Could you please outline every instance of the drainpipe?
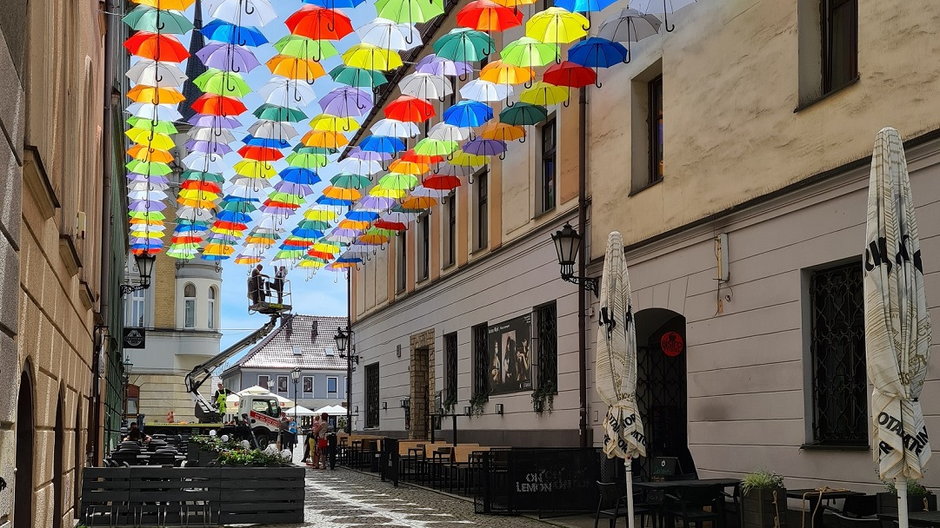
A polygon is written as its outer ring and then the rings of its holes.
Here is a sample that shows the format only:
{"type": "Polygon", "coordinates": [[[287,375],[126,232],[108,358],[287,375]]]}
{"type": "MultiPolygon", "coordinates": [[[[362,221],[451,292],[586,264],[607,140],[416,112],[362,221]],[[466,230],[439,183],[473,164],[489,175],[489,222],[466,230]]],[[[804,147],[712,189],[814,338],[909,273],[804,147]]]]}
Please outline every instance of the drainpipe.
{"type": "MultiPolygon", "coordinates": [[[[588,87],[580,89],[579,102],[578,175],[579,194],[578,199],[578,225],[581,231],[585,243],[578,255],[578,276],[586,277],[586,259],[588,235],[587,226],[586,165],[587,99],[586,94],[588,87]]],[[[587,358],[586,350],[587,344],[586,336],[587,328],[585,317],[587,309],[584,284],[580,283],[579,288],[578,304],[579,368],[579,435],[581,448],[589,447],[587,416],[586,362],[587,358]]]]}
{"type": "Polygon", "coordinates": [[[347,369],[346,390],[347,416],[346,433],[351,435],[352,427],[352,404],[351,397],[352,393],[351,389],[352,383],[352,369],[353,361],[352,357],[353,353],[354,342],[351,324],[351,300],[352,290],[351,285],[352,275],[352,271],[350,270],[347,277],[347,329],[349,332],[349,341],[347,345],[347,369]]]}

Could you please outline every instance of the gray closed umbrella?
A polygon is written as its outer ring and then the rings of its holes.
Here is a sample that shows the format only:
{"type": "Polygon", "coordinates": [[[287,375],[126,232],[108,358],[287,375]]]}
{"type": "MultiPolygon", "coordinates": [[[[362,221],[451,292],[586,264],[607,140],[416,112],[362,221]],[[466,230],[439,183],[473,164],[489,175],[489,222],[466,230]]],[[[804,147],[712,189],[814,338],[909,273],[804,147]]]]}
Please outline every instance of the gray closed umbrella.
{"type": "Polygon", "coordinates": [[[871,410],[873,457],[883,481],[895,481],[898,494],[900,528],[908,527],[907,479],[920,479],[932,453],[919,398],[925,380],[931,336],[931,326],[925,298],[923,267],[909,179],[902,141],[896,129],[884,128],[877,134],[871,167],[864,262],[866,352],[868,375],[873,387],[871,410]]]}
{"type": "Polygon", "coordinates": [[[654,35],[658,33],[662,23],[656,16],[628,8],[621,10],[619,14],[604,21],[600,27],[597,36],[611,41],[624,43],[635,42],[654,35]]]}
{"type": "Polygon", "coordinates": [[[644,432],[636,402],[637,367],[635,329],[632,311],[631,290],[621,234],[616,231],[609,233],[600,288],[600,328],[597,335],[595,369],[595,390],[609,408],[604,423],[605,436],[603,449],[608,458],[623,457],[626,471],[628,526],[634,526],[631,459],[646,455],[644,432]]]}

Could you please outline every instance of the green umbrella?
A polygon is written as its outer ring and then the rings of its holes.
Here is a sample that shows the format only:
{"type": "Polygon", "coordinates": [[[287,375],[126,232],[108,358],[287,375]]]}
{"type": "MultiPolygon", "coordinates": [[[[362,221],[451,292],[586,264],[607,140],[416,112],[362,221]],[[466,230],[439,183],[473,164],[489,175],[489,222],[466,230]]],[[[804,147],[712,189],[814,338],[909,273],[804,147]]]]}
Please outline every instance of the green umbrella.
{"type": "Polygon", "coordinates": [[[146,5],[139,5],[123,18],[124,23],[134,30],[165,34],[184,34],[192,30],[194,26],[182,12],[173,10],[159,10],[146,5]]]}
{"type": "Polygon", "coordinates": [[[328,72],[334,81],[353,87],[360,88],[373,88],[388,83],[387,78],[379,71],[375,71],[351,67],[343,65],[339,65],[328,72]]]}
{"type": "Polygon", "coordinates": [[[126,122],[133,128],[148,130],[153,130],[154,132],[169,135],[175,134],[179,132],[172,121],[154,121],[148,118],[134,117],[129,117],[126,122]]]}
{"type": "Polygon", "coordinates": [[[455,141],[440,140],[429,138],[423,138],[414,145],[414,152],[419,155],[426,156],[447,156],[451,154],[459,148],[459,144],[455,141]]]}
{"type": "Polygon", "coordinates": [[[360,175],[348,173],[340,173],[330,179],[331,184],[337,187],[352,189],[362,189],[368,186],[372,182],[368,177],[360,175]]]}
{"type": "Polygon", "coordinates": [[[162,176],[172,173],[172,170],[167,163],[159,162],[150,162],[138,160],[132,160],[125,165],[130,172],[134,172],[140,174],[157,175],[162,176]]]}
{"type": "Polygon", "coordinates": [[[500,53],[500,56],[503,62],[516,66],[526,68],[531,68],[544,66],[556,60],[560,53],[559,46],[556,44],[542,42],[532,38],[524,36],[506,45],[500,53]]]}
{"type": "Polygon", "coordinates": [[[439,15],[443,14],[443,0],[376,0],[375,5],[377,17],[388,19],[398,23],[416,24],[427,22],[439,15]]]}
{"type": "Polygon", "coordinates": [[[283,107],[268,103],[264,103],[255,110],[253,114],[260,119],[275,121],[299,122],[309,118],[306,114],[300,110],[283,107]]]}
{"type": "Polygon", "coordinates": [[[209,182],[223,183],[225,180],[221,174],[191,170],[183,171],[181,178],[185,180],[195,180],[209,182]]]}
{"type": "Polygon", "coordinates": [[[226,96],[232,96],[241,97],[253,91],[243,79],[239,73],[223,71],[218,69],[210,68],[193,80],[193,84],[200,88],[203,92],[226,96]]]}
{"type": "Polygon", "coordinates": [[[499,114],[499,122],[515,125],[535,125],[547,118],[547,112],[544,107],[527,103],[519,102],[510,107],[504,108],[499,114]]]}
{"type": "Polygon", "coordinates": [[[338,149],[331,148],[325,147],[314,147],[306,146],[302,144],[299,144],[292,149],[295,152],[302,154],[306,154],[329,155],[338,152],[338,149]]]}
{"type": "Polygon", "coordinates": [[[416,176],[408,174],[396,173],[388,173],[379,180],[378,186],[386,189],[395,190],[403,190],[407,191],[412,189],[418,185],[419,181],[416,176]]]}
{"type": "Polygon", "coordinates": [[[309,169],[315,169],[325,167],[328,165],[329,161],[326,155],[318,154],[313,154],[291,153],[284,159],[291,167],[297,167],[309,169]]]}
{"type": "Polygon", "coordinates": [[[339,53],[331,42],[324,40],[316,40],[297,35],[287,35],[276,42],[274,46],[280,54],[303,59],[317,61],[337,55],[339,53]]]}
{"type": "Polygon", "coordinates": [[[433,45],[436,54],[440,57],[461,62],[480,61],[495,49],[495,44],[492,38],[485,33],[467,28],[455,28],[435,41],[433,45]]]}

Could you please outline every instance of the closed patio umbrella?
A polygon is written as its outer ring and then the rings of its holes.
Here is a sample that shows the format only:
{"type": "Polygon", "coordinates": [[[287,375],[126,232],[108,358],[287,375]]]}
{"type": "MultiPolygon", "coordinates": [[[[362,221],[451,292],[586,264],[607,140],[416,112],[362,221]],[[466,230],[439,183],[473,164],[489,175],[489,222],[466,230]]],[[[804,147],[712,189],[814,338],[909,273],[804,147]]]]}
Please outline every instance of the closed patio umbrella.
{"type": "Polygon", "coordinates": [[[868,375],[873,387],[871,411],[873,457],[883,481],[896,481],[899,506],[899,528],[908,527],[907,479],[920,479],[932,453],[919,398],[925,380],[931,334],[931,326],[925,298],[925,282],[909,178],[902,142],[898,130],[884,127],[877,135],[871,164],[864,265],[866,352],[868,375]]]}
{"type": "Polygon", "coordinates": [[[637,362],[635,329],[632,310],[630,282],[623,249],[623,241],[620,232],[609,233],[600,289],[600,327],[597,337],[595,372],[595,390],[609,408],[604,424],[605,437],[603,449],[608,458],[623,457],[626,474],[626,491],[628,511],[628,526],[634,527],[634,506],[633,502],[631,460],[646,454],[643,426],[636,405],[637,362]]]}

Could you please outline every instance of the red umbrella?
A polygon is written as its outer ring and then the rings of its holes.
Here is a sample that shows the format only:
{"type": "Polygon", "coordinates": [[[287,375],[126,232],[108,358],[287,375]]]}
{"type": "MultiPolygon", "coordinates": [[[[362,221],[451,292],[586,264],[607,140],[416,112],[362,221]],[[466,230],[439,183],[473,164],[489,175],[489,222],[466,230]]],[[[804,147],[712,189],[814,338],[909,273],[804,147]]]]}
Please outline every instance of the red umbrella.
{"type": "Polygon", "coordinates": [[[488,0],[476,0],[469,3],[456,14],[457,25],[484,32],[502,31],[522,24],[523,13],[519,10],[500,5],[488,0]]]}
{"type": "Polygon", "coordinates": [[[200,114],[204,114],[222,116],[229,116],[238,115],[248,110],[242,102],[237,99],[215,94],[207,93],[196,99],[191,106],[193,110],[200,114]]]}
{"type": "Polygon", "coordinates": [[[444,162],[444,156],[438,156],[418,155],[412,148],[403,152],[400,156],[399,160],[415,163],[419,163],[428,165],[444,162]]]}
{"type": "Polygon", "coordinates": [[[221,194],[222,190],[218,184],[213,182],[203,182],[196,180],[184,180],[180,185],[182,189],[195,190],[208,192],[212,192],[217,194],[221,194]]]}
{"type": "Polygon", "coordinates": [[[394,119],[399,121],[416,122],[422,122],[427,120],[435,115],[434,106],[428,102],[412,96],[402,95],[396,99],[384,108],[384,112],[387,118],[394,119]]]}
{"type": "Polygon", "coordinates": [[[309,250],[307,253],[309,256],[322,259],[329,261],[335,258],[333,254],[320,251],[313,250],[309,250]]]}
{"type": "Polygon", "coordinates": [[[132,54],[142,57],[163,62],[181,62],[189,57],[189,53],[175,36],[143,31],[139,31],[127,39],[124,44],[125,48],[132,54]]]}
{"type": "Polygon", "coordinates": [[[278,149],[265,147],[245,145],[236,152],[244,158],[261,161],[275,161],[283,158],[283,154],[278,149]]]}
{"type": "Polygon", "coordinates": [[[405,231],[407,228],[404,223],[396,222],[381,219],[374,222],[374,227],[378,228],[391,230],[398,231],[405,231]]]}
{"type": "Polygon", "coordinates": [[[306,37],[316,40],[339,40],[354,31],[349,18],[336,10],[328,9],[313,5],[305,5],[286,20],[286,24],[292,34],[306,37]]]}
{"type": "Polygon", "coordinates": [[[558,86],[562,86],[580,88],[595,83],[597,79],[596,72],[592,69],[569,61],[565,61],[557,64],[554,64],[545,71],[543,75],[543,80],[548,83],[558,86]]]}
{"type": "Polygon", "coordinates": [[[459,177],[451,175],[436,175],[425,178],[422,185],[427,188],[437,190],[443,190],[447,191],[455,189],[461,185],[461,182],[459,177]]]}

